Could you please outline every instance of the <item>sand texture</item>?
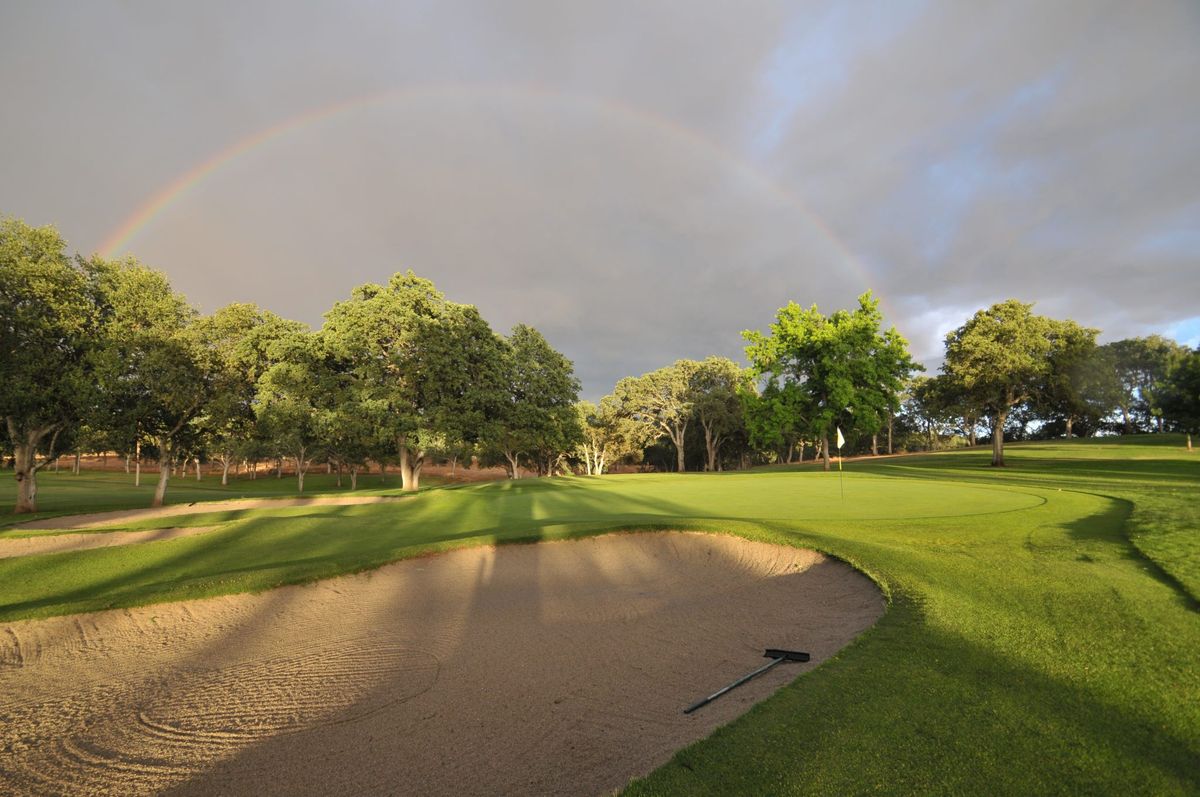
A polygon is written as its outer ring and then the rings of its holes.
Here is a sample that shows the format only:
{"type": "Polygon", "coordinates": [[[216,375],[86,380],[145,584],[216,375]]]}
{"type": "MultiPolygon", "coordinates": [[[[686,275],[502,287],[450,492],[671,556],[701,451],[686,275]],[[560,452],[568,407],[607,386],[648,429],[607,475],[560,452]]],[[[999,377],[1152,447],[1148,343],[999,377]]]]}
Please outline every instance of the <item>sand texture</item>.
{"type": "Polygon", "coordinates": [[[884,601],[867,577],[813,552],[714,535],[651,533],[611,535],[577,541],[476,548],[396,563],[369,573],[245,595],[0,625],[0,784],[11,794],[563,794],[596,795],[619,789],[830,656],[883,614],[884,601]],[[786,663],[689,716],[681,708],[762,664],[766,646],[810,651],[810,664],[786,663]]]}

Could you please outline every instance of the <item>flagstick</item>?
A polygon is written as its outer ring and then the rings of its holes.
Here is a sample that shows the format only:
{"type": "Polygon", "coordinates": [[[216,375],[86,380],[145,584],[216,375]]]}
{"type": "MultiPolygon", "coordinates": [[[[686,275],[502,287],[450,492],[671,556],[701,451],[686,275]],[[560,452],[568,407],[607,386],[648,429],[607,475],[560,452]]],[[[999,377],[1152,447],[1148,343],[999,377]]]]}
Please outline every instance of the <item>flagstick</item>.
{"type": "Polygon", "coordinates": [[[842,457],[840,447],[839,448],[838,460],[839,474],[839,486],[841,494],[841,499],[844,504],[844,484],[842,474],[842,457]]]}

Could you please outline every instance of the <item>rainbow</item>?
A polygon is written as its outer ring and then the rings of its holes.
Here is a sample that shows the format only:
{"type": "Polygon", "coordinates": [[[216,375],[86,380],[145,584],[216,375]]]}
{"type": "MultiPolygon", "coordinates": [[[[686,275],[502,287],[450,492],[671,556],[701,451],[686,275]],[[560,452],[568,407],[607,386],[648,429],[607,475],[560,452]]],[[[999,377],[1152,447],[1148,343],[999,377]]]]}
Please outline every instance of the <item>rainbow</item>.
{"type": "Polygon", "coordinates": [[[607,99],[563,92],[535,85],[438,84],[372,93],[313,109],[278,122],[233,143],[181,174],[147,200],[106,237],[99,250],[101,257],[113,257],[127,249],[130,243],[166,210],[176,204],[192,190],[230,163],[291,133],[328,119],[383,103],[400,103],[432,98],[506,98],[554,102],[615,115],[647,126],[667,136],[681,140],[733,168],[739,175],[763,187],[779,200],[794,209],[829,243],[864,286],[871,286],[871,274],[823,218],[817,214],[796,194],[787,190],[739,155],[722,147],[696,131],[669,119],[642,109],[607,99]]]}

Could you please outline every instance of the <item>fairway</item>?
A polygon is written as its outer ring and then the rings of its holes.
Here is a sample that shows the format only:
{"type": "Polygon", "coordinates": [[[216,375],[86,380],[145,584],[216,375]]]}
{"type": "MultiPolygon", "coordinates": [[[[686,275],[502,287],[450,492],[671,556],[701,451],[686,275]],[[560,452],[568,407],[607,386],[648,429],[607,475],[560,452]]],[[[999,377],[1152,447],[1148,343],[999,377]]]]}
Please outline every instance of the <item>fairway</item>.
{"type": "Polygon", "coordinates": [[[1192,516],[1200,466],[1179,449],[1127,443],[1103,446],[1013,446],[1011,467],[1001,472],[987,468],[984,451],[849,463],[843,476],[805,469],[700,475],[635,475],[506,482],[437,489],[395,504],[216,511],[121,525],[123,529],[201,524],[217,528],[189,538],[0,561],[0,614],[4,621],[265,589],[374,567],[420,554],[495,543],[555,540],[621,529],[692,529],[823,551],[855,565],[874,579],[890,603],[886,616],[847,648],[630,788],[636,794],[950,792],[986,781],[992,793],[1112,792],[1193,793],[1198,787],[1195,764],[1200,751],[1200,624],[1187,579],[1197,566],[1185,527],[1192,516]]]}

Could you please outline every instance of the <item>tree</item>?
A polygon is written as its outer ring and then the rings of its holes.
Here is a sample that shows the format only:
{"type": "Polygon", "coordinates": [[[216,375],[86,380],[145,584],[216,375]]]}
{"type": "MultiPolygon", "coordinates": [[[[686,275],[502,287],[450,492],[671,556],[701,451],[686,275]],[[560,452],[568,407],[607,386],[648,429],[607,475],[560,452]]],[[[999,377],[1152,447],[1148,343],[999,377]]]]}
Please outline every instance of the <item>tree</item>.
{"type": "Polygon", "coordinates": [[[210,454],[222,467],[221,485],[227,485],[229,468],[245,454],[255,433],[254,402],[258,381],[272,364],[268,352],[277,341],[305,330],[303,324],[284,319],[251,303],[234,303],[221,308],[209,316],[198,319],[193,334],[200,345],[210,350],[213,367],[211,393],[199,422],[210,454]]]}
{"type": "Polygon", "coordinates": [[[746,352],[757,375],[774,377],[796,392],[796,403],[806,420],[807,431],[821,440],[825,470],[829,470],[829,438],[835,426],[846,426],[876,436],[888,413],[899,409],[899,395],[905,378],[917,368],[908,352],[906,340],[893,328],[882,333],[878,300],[869,291],[860,296],[855,311],[839,310],[827,318],[814,305],[807,310],[792,302],[779,310],[768,336],[756,331],[744,331],[743,336],[748,342],[746,352]]]}
{"type": "Polygon", "coordinates": [[[685,359],[638,377],[625,377],[617,383],[613,395],[626,416],[669,438],[676,450],[678,472],[685,471],[685,435],[693,414],[693,401],[692,380],[700,365],[697,361],[685,359]]]}
{"type": "Polygon", "coordinates": [[[52,460],[58,436],[68,425],[78,422],[90,397],[92,384],[88,369],[87,353],[94,340],[94,310],[84,274],[66,257],[64,241],[53,227],[33,228],[16,219],[0,218],[0,410],[12,449],[18,487],[15,513],[37,512],[37,472],[52,460]]]}
{"type": "Polygon", "coordinates": [[[1032,305],[1010,299],[979,311],[961,327],[947,335],[944,372],[960,384],[971,401],[977,402],[991,421],[993,451],[992,466],[1003,466],[1004,426],[1012,409],[1032,399],[1044,390],[1050,370],[1050,357],[1054,349],[1054,339],[1063,323],[1032,314],[1032,305]]]}
{"type": "Polygon", "coordinates": [[[1178,361],[1168,375],[1159,393],[1163,415],[1176,428],[1187,433],[1187,451],[1193,451],[1192,435],[1200,432],[1200,347],[1178,361]]]}
{"type": "Polygon", "coordinates": [[[1104,348],[1112,353],[1121,387],[1119,407],[1122,413],[1124,432],[1129,435],[1136,431],[1135,420],[1140,416],[1148,430],[1157,427],[1161,431],[1162,410],[1156,398],[1156,392],[1174,366],[1188,354],[1188,348],[1157,334],[1146,337],[1126,339],[1107,344],[1104,348]]]}
{"type": "Polygon", "coordinates": [[[522,461],[528,462],[539,475],[553,475],[563,455],[577,445],[582,435],[575,408],[580,384],[574,376],[572,362],[551,347],[537,329],[522,324],[515,326],[506,342],[501,368],[503,387],[498,413],[490,427],[492,431],[487,442],[503,455],[511,478],[518,478],[522,461]]]}
{"type": "Polygon", "coordinates": [[[474,441],[486,420],[497,412],[501,344],[474,307],[448,302],[430,281],[410,273],[393,275],[386,286],[367,284],[354,289],[351,299],[336,304],[326,315],[323,335],[335,357],[350,363],[364,403],[380,408],[381,431],[394,440],[404,490],[417,490],[427,448],[453,440],[474,441]]]}
{"type": "Polygon", "coordinates": [[[83,262],[96,287],[102,342],[95,350],[95,373],[104,401],[96,406],[107,428],[133,429],[138,439],[148,438],[157,445],[160,473],[151,506],[162,506],[181,435],[201,411],[209,395],[214,364],[192,325],[197,315],[182,296],[174,292],[164,274],[147,268],[131,258],[110,262],[97,257],[83,262]]]}
{"type": "Polygon", "coordinates": [[[773,451],[779,462],[790,464],[798,450],[800,461],[803,461],[805,431],[808,427],[804,397],[797,384],[790,382],[782,383],[773,376],[767,379],[762,391],[758,393],[751,389],[742,393],[744,413],[750,445],[756,449],[773,451]]]}
{"type": "Polygon", "coordinates": [[[1064,422],[1067,439],[1071,439],[1075,422],[1089,415],[1092,409],[1085,387],[1084,377],[1088,363],[1095,354],[1097,329],[1085,328],[1070,319],[1051,325],[1051,347],[1049,352],[1045,380],[1036,397],[1037,408],[1043,414],[1061,417],[1064,422]]]}
{"type": "Polygon", "coordinates": [[[598,404],[587,401],[578,402],[575,406],[582,435],[576,447],[577,454],[583,461],[587,475],[603,475],[612,464],[624,458],[641,454],[642,450],[658,436],[658,432],[635,420],[622,412],[619,401],[613,394],[602,398],[598,404]]]}
{"type": "Polygon", "coordinates": [[[690,389],[696,418],[703,430],[706,453],[705,471],[716,471],[719,467],[719,453],[722,445],[729,437],[745,427],[744,407],[741,394],[750,384],[751,376],[735,363],[727,358],[712,356],[701,362],[692,377],[690,389]]]}
{"type": "Polygon", "coordinates": [[[275,363],[266,370],[258,381],[254,409],[259,422],[268,438],[276,444],[278,450],[292,459],[296,471],[298,492],[303,492],[305,475],[321,445],[323,427],[320,416],[323,403],[329,394],[333,377],[323,345],[316,334],[305,332],[294,332],[280,338],[271,347],[270,356],[275,363]]]}

